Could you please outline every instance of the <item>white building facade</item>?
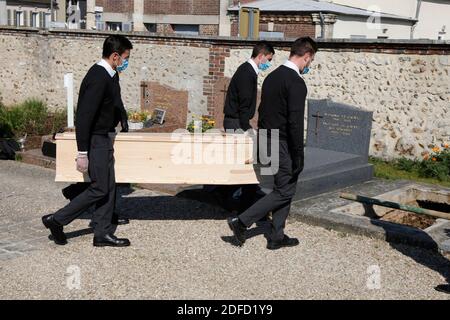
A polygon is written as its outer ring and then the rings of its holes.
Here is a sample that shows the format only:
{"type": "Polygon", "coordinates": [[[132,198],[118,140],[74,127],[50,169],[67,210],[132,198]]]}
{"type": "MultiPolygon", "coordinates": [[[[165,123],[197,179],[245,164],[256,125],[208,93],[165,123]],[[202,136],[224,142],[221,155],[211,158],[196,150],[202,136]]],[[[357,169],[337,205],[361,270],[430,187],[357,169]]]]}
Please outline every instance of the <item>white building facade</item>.
{"type": "MultiPolygon", "coordinates": [[[[358,7],[363,9],[407,17],[418,21],[411,26],[408,34],[407,26],[398,23],[381,19],[381,30],[387,29],[386,34],[391,38],[420,39],[445,40],[450,40],[450,0],[373,0],[369,1],[359,0],[329,0],[329,2],[347,6],[358,7]]],[[[373,29],[365,28],[356,20],[354,25],[345,20],[336,22],[335,31],[335,38],[346,37],[351,33],[353,28],[361,29],[361,33],[366,32],[369,38],[373,37],[374,33],[373,29]]]]}

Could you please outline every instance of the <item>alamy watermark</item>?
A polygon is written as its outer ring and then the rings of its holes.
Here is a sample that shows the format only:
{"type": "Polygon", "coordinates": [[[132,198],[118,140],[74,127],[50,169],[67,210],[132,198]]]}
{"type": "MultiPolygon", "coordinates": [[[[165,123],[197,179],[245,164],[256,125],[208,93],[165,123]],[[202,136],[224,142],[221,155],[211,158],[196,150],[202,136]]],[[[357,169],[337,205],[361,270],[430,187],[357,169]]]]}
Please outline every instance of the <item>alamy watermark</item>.
{"type": "Polygon", "coordinates": [[[81,271],[79,266],[75,265],[70,265],[72,266],[67,267],[65,275],[66,279],[66,287],[70,290],[80,290],[81,288],[81,271]]]}
{"type": "Polygon", "coordinates": [[[367,268],[367,274],[369,275],[367,279],[366,285],[369,290],[377,290],[381,289],[381,270],[379,266],[377,265],[372,265],[367,268]]]}
{"type": "Polygon", "coordinates": [[[200,124],[200,129],[196,129],[192,135],[187,129],[177,129],[171,135],[171,141],[178,142],[171,151],[171,160],[173,164],[180,165],[210,165],[214,164],[235,165],[254,165],[259,164],[260,175],[272,175],[277,173],[279,168],[279,129],[267,130],[261,129],[257,131],[249,131],[244,133],[242,130],[228,130],[224,133],[217,129],[211,129],[203,133],[200,124]]]}

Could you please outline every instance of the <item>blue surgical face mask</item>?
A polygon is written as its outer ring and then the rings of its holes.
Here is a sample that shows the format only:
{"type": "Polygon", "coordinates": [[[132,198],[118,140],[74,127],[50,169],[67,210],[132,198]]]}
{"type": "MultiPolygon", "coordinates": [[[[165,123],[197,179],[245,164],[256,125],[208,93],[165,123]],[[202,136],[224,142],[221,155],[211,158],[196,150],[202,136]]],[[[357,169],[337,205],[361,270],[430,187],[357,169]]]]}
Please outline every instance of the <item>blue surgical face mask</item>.
{"type": "Polygon", "coordinates": [[[262,63],[259,65],[259,69],[262,71],[265,71],[271,67],[271,65],[270,61],[265,62],[267,63],[262,63]]]}
{"type": "Polygon", "coordinates": [[[124,59],[122,64],[119,67],[118,65],[116,70],[119,72],[122,72],[126,70],[128,66],[129,62],[128,63],[128,59],[124,59]]]}
{"type": "Polygon", "coordinates": [[[305,75],[309,73],[310,72],[310,68],[309,67],[305,67],[302,72],[303,75],[305,75]]]}

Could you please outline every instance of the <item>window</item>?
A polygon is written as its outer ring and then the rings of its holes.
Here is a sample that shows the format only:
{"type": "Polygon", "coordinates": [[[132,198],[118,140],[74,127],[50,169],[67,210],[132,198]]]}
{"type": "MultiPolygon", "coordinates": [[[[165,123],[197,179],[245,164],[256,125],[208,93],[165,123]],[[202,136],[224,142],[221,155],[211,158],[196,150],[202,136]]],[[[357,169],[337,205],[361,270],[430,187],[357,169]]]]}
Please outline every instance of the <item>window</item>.
{"type": "Polygon", "coordinates": [[[272,32],[260,31],[259,35],[260,37],[260,39],[284,39],[284,33],[282,32],[272,32]]]}
{"type": "Polygon", "coordinates": [[[148,32],[156,33],[157,31],[157,27],[155,23],[146,23],[144,24],[148,32]]]}
{"type": "Polygon", "coordinates": [[[106,30],[106,26],[104,22],[100,21],[96,21],[96,30],[106,30]]]}
{"type": "Polygon", "coordinates": [[[105,23],[107,24],[107,30],[114,31],[121,31],[122,29],[122,23],[120,22],[109,22],[105,23]]]}
{"type": "Polygon", "coordinates": [[[21,11],[16,11],[15,14],[15,24],[13,24],[17,27],[25,25],[24,24],[24,13],[21,11]]]}
{"type": "Polygon", "coordinates": [[[127,32],[131,32],[133,29],[133,23],[131,22],[129,23],[122,23],[122,31],[127,32]]]}
{"type": "Polygon", "coordinates": [[[350,39],[365,39],[368,37],[365,35],[350,35],[350,39]]]}
{"type": "Polygon", "coordinates": [[[105,30],[105,24],[103,20],[103,12],[102,14],[103,8],[99,7],[96,7],[95,17],[96,23],[96,30],[105,30]],[[99,11],[101,8],[101,12],[99,11]]]}
{"type": "Polygon", "coordinates": [[[10,26],[14,25],[13,12],[11,9],[8,9],[7,12],[8,26],[10,26]]]}
{"type": "Polygon", "coordinates": [[[50,28],[51,22],[51,13],[44,13],[44,28],[50,28]]]}
{"type": "Polygon", "coordinates": [[[30,23],[31,27],[39,28],[40,26],[39,19],[40,21],[39,17],[39,13],[37,12],[32,12],[31,15],[31,19],[30,23]]]}
{"type": "Polygon", "coordinates": [[[192,35],[199,35],[199,25],[190,25],[174,24],[176,25],[172,25],[172,27],[174,31],[175,34],[192,35]]]}

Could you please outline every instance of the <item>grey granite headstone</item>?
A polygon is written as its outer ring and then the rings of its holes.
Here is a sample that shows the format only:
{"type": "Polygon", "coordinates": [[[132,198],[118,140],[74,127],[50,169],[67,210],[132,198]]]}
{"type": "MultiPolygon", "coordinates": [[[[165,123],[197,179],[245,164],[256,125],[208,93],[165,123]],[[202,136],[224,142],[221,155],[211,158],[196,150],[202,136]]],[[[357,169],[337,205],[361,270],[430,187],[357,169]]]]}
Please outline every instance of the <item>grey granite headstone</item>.
{"type": "MultiPolygon", "coordinates": [[[[368,161],[372,122],[372,112],[368,112],[355,107],[326,100],[308,100],[307,137],[305,147],[305,162],[304,169],[299,178],[295,200],[302,199],[367,181],[373,179],[373,166],[368,161]]],[[[260,178],[262,187],[265,192],[270,192],[273,186],[273,177],[266,176],[260,178]]]]}
{"type": "Polygon", "coordinates": [[[372,124],[372,112],[365,111],[349,105],[333,102],[329,100],[308,100],[308,118],[307,141],[306,145],[309,147],[335,151],[363,156],[367,159],[369,150],[372,124]]]}

